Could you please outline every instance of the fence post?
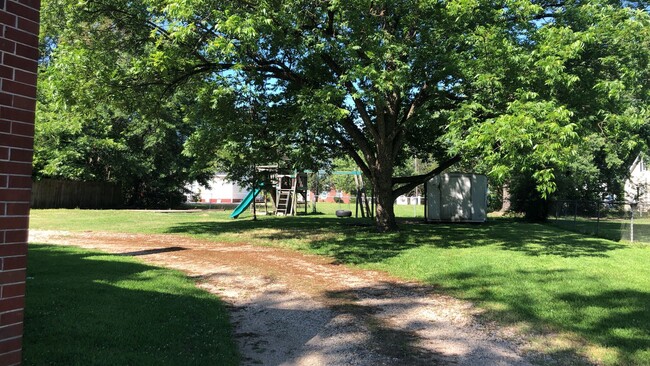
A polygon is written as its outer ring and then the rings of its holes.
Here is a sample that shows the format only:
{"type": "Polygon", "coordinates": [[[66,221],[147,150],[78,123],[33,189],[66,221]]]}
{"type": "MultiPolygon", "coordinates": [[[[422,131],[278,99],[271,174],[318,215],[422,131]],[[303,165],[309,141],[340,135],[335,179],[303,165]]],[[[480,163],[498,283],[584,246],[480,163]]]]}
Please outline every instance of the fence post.
{"type": "Polygon", "coordinates": [[[597,219],[596,232],[596,236],[600,235],[599,234],[599,230],[600,214],[600,206],[601,202],[599,201],[597,201],[597,219]]]}
{"type": "Polygon", "coordinates": [[[630,242],[634,242],[634,209],[636,205],[636,202],[634,202],[630,205],[631,207],[631,216],[630,235],[630,242]]]}
{"type": "Polygon", "coordinates": [[[577,216],[578,204],[578,200],[574,201],[574,230],[577,230],[577,216]]]}

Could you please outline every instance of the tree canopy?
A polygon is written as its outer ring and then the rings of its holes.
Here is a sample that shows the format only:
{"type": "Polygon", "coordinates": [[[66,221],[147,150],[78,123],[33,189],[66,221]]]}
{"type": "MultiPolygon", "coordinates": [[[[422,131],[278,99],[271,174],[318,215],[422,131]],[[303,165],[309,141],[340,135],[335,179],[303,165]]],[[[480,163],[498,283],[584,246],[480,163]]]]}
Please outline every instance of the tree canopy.
{"type": "Polygon", "coordinates": [[[557,175],[587,153],[593,155],[588,164],[606,169],[621,165],[644,146],[648,119],[648,61],[650,54],[650,20],[647,3],[600,0],[551,1],[547,0],[345,0],[144,0],[137,2],[122,0],[47,0],[43,7],[54,25],[45,27],[46,44],[54,45],[46,57],[53,66],[84,63],[64,58],[91,48],[95,57],[107,57],[100,68],[88,64],[89,71],[115,96],[125,92],[131,100],[143,100],[135,110],[157,108],[151,113],[174,112],[159,121],[185,121],[191,126],[183,153],[192,159],[195,172],[218,165],[240,179],[257,163],[285,160],[305,169],[325,164],[333,156],[345,154],[352,158],[373,186],[377,199],[376,223],[380,230],[395,230],[393,199],[461,160],[471,162],[496,179],[504,180],[514,173],[530,174],[542,196],[555,191],[557,175]],[[408,177],[396,177],[396,168],[414,156],[435,158],[438,167],[426,173],[408,177]],[[150,102],[158,97],[163,103],[150,102]]]}
{"type": "Polygon", "coordinates": [[[141,29],[139,34],[120,32],[109,19],[77,24],[71,23],[79,19],[71,17],[78,11],[90,17],[76,2],[45,1],[42,10],[41,49],[35,143],[34,170],[36,177],[90,181],[104,181],[118,184],[123,188],[125,202],[127,206],[169,207],[179,204],[184,198],[184,187],[191,179],[206,180],[208,173],[194,167],[195,159],[183,154],[184,144],[196,128],[184,118],[182,107],[194,99],[181,92],[163,95],[160,90],[144,90],[131,84],[129,75],[125,71],[132,61],[143,55],[143,45],[139,39],[148,37],[146,29],[141,29]]]}

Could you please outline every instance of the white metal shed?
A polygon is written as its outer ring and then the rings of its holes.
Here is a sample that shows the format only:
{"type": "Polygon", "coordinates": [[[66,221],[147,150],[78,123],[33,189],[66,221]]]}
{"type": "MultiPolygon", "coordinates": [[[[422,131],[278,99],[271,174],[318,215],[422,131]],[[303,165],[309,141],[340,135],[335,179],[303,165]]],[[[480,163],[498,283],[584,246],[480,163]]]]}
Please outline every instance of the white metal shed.
{"type": "Polygon", "coordinates": [[[485,222],[487,218],[487,196],[488,186],[486,175],[459,173],[448,173],[439,175],[434,177],[426,183],[427,210],[426,217],[426,221],[437,222],[485,222]]]}

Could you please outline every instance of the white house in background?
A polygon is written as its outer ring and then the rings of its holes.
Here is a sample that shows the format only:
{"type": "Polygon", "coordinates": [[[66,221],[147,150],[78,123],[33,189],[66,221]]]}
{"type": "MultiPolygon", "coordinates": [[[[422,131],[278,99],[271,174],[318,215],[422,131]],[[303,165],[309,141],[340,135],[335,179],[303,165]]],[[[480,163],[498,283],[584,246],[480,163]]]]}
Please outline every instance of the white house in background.
{"type": "Polygon", "coordinates": [[[625,201],[630,202],[637,202],[646,205],[650,205],[650,172],[648,169],[647,163],[642,156],[638,156],[630,168],[630,176],[625,183],[625,201]]]}
{"type": "Polygon", "coordinates": [[[411,196],[401,195],[400,197],[399,195],[395,201],[395,204],[400,205],[420,205],[424,203],[424,197],[420,196],[411,196]]]}
{"type": "Polygon", "coordinates": [[[217,173],[209,182],[208,186],[204,187],[196,183],[194,183],[188,187],[194,197],[198,198],[199,202],[206,203],[239,203],[245,198],[249,191],[245,188],[241,187],[234,182],[231,182],[226,179],[227,175],[224,173],[217,173]]]}

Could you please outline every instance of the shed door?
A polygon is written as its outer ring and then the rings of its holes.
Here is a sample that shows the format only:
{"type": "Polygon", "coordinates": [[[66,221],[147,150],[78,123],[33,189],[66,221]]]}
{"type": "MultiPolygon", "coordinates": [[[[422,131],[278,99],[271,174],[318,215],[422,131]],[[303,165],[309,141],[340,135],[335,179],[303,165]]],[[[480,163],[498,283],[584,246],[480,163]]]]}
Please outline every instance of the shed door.
{"type": "Polygon", "coordinates": [[[447,176],[448,181],[442,184],[441,185],[441,196],[442,200],[441,211],[441,219],[444,220],[458,221],[471,219],[471,178],[467,176],[447,176]]]}
{"type": "Polygon", "coordinates": [[[435,221],[441,220],[441,192],[440,188],[441,184],[440,182],[441,180],[440,176],[435,176],[427,182],[427,219],[435,221]]]}

